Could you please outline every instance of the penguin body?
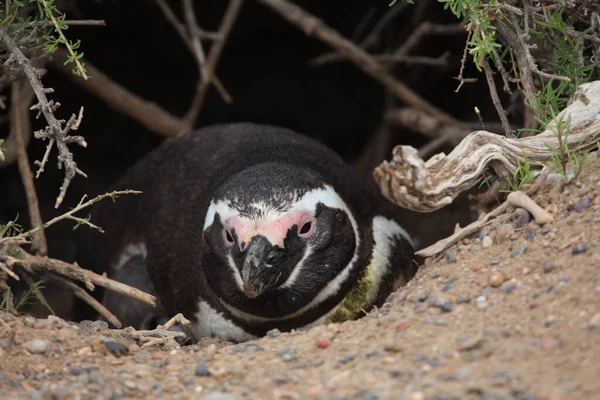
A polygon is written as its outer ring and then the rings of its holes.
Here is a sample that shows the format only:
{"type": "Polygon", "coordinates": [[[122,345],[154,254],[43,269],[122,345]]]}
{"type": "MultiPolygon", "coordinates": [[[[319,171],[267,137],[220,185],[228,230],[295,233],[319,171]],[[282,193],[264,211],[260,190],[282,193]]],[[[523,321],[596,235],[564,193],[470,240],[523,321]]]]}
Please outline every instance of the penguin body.
{"type": "MultiPolygon", "coordinates": [[[[82,265],[122,281],[132,283],[131,274],[136,274],[137,287],[157,295],[161,304],[156,317],[171,316],[181,311],[192,323],[190,330],[195,339],[208,336],[239,342],[263,335],[274,327],[286,332],[324,322],[335,322],[359,317],[363,311],[382,304],[394,289],[414,276],[413,250],[408,235],[395,218],[393,207],[380,193],[374,182],[365,182],[330,149],[306,137],[283,128],[246,123],[207,127],[166,141],[132,168],[114,189],[141,189],[142,195],[121,197],[117,202],[100,203],[91,220],[107,233],[89,238],[81,261],[82,265]],[[140,261],[146,265],[140,274],[140,261]]],[[[132,315],[132,303],[106,291],[104,301],[124,324],[139,327],[141,321],[148,321],[149,315],[132,315]]],[[[139,308],[138,313],[149,314],[147,308],[139,308]]]]}

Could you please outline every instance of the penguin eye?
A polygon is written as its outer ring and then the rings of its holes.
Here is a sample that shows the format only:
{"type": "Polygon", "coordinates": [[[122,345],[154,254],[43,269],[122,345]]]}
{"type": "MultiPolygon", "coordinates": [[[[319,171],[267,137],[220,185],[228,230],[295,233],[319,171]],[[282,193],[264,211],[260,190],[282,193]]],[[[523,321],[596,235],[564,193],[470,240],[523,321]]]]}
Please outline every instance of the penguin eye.
{"type": "Polygon", "coordinates": [[[232,234],[231,235],[230,231],[226,230],[225,232],[225,236],[226,240],[229,244],[233,244],[234,242],[234,240],[232,234]]]}
{"type": "Polygon", "coordinates": [[[307,234],[310,230],[312,226],[312,225],[311,221],[307,221],[309,222],[304,223],[301,228],[299,233],[302,234],[307,234]]]}
{"type": "Polygon", "coordinates": [[[303,238],[307,238],[311,236],[314,232],[315,230],[315,225],[316,221],[312,218],[304,222],[301,226],[298,232],[298,236],[299,236],[303,238]]]}

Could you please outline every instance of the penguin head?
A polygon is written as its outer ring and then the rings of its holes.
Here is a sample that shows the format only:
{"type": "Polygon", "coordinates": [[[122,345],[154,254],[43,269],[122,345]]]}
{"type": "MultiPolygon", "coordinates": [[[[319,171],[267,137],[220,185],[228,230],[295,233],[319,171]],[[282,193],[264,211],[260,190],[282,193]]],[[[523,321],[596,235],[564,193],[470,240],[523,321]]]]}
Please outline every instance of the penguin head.
{"type": "Polygon", "coordinates": [[[243,170],[221,185],[212,200],[205,217],[202,254],[207,280],[217,294],[228,303],[243,309],[248,302],[262,302],[273,314],[278,312],[272,308],[282,307],[287,309],[280,312],[292,312],[314,297],[354,259],[359,236],[355,219],[344,202],[331,185],[323,181],[317,172],[297,166],[278,163],[265,163],[243,170]],[[280,304],[284,293],[299,300],[297,304],[280,304]]]}

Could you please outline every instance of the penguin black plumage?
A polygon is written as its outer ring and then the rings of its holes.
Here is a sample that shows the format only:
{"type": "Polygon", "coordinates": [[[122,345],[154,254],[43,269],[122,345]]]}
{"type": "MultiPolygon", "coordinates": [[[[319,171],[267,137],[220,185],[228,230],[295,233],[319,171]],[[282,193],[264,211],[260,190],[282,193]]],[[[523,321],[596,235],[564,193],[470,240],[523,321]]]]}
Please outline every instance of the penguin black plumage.
{"type": "Polygon", "coordinates": [[[104,301],[126,326],[138,327],[152,316],[171,315],[181,311],[192,322],[190,330],[194,338],[217,336],[225,340],[240,341],[263,335],[274,327],[284,331],[326,322],[335,322],[359,317],[363,311],[382,304],[393,290],[413,277],[416,271],[410,239],[395,217],[393,207],[380,193],[374,182],[365,182],[330,149],[306,137],[283,128],[247,123],[236,123],[203,128],[166,141],[132,168],[114,189],[140,189],[144,194],[123,196],[115,203],[101,202],[91,218],[107,232],[87,238],[83,253],[79,259],[83,266],[157,294],[161,304],[155,312],[135,301],[110,292],[105,293],[104,301]]]}

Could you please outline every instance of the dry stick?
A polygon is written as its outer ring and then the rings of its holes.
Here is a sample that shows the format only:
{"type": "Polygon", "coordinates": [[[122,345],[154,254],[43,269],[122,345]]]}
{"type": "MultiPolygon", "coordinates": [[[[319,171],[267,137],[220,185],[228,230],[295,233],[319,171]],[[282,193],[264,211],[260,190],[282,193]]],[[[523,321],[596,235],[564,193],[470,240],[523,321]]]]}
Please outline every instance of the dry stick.
{"type": "Polygon", "coordinates": [[[95,285],[135,299],[148,304],[155,306],[156,298],[153,296],[138,289],[97,274],[82,268],[76,264],[71,264],[58,260],[45,257],[30,255],[21,249],[20,254],[24,257],[21,259],[12,259],[13,263],[24,269],[29,273],[35,275],[43,275],[49,273],[73,280],[82,282],[88,290],[94,290],[95,285]]]}
{"type": "Polygon", "coordinates": [[[484,70],[490,93],[494,107],[495,107],[501,121],[506,137],[511,138],[515,137],[501,102],[499,98],[495,84],[492,70],[488,60],[484,55],[480,59],[482,68],[484,70]]]}
{"type": "MultiPolygon", "coordinates": [[[[211,81],[226,103],[230,104],[232,101],[231,95],[227,91],[214,73],[208,75],[206,68],[206,60],[203,48],[199,36],[200,30],[195,15],[192,0],[183,0],[184,14],[190,40],[190,45],[197,61],[201,79],[197,87],[195,97],[200,95],[202,86],[201,82],[206,80],[211,81]]],[[[199,112],[195,110],[191,107],[199,105],[193,98],[190,108],[183,118],[192,127],[197,117],[199,112]]]]}
{"type": "MultiPolygon", "coordinates": [[[[10,111],[11,117],[10,121],[11,135],[15,140],[18,164],[22,182],[26,193],[30,221],[31,227],[41,227],[43,223],[39,207],[39,203],[35,187],[33,174],[30,168],[29,159],[26,147],[26,133],[31,129],[28,116],[28,110],[23,107],[23,103],[22,95],[24,91],[22,89],[26,83],[23,79],[12,82],[12,106],[10,111]]],[[[43,227],[33,235],[32,249],[39,255],[47,255],[47,243],[43,227]]],[[[25,102],[25,106],[29,105],[25,102]]]]}
{"type": "Polygon", "coordinates": [[[507,201],[513,205],[517,207],[523,208],[527,210],[534,218],[537,224],[544,224],[552,222],[554,220],[551,214],[542,208],[537,204],[525,193],[521,191],[516,191],[511,193],[507,197],[507,201]]]}
{"type": "Polygon", "coordinates": [[[71,73],[71,69],[63,64],[66,54],[63,50],[58,49],[55,54],[50,66],[66,75],[75,83],[104,100],[110,107],[127,115],[151,131],[165,137],[175,136],[182,132],[188,131],[189,127],[184,121],[174,116],[158,105],[142,98],[133,93],[111,79],[106,75],[86,61],[86,68],[92,78],[85,81],[77,78],[71,73]]]}
{"type": "Polygon", "coordinates": [[[450,35],[466,33],[466,29],[462,23],[449,25],[436,24],[428,21],[421,23],[407,39],[393,54],[396,55],[403,55],[407,54],[420,43],[425,36],[434,35],[450,35]]]}
{"type": "MultiPolygon", "coordinates": [[[[105,20],[65,20],[61,22],[63,25],[72,26],[106,26],[105,20]]],[[[53,25],[53,23],[48,21],[34,21],[35,26],[42,26],[53,25]]]]}
{"type": "Polygon", "coordinates": [[[50,274],[44,274],[46,279],[68,290],[72,291],[74,295],[82,300],[93,308],[109,322],[113,326],[117,328],[121,328],[122,324],[114,314],[112,313],[97,300],[92,296],[80,287],[72,282],[62,277],[50,274]]]}
{"type": "MultiPolygon", "coordinates": [[[[391,21],[405,8],[410,4],[404,2],[394,7],[390,8],[383,16],[363,41],[360,42],[359,46],[366,50],[373,46],[377,41],[381,32],[387,25],[391,21]]],[[[317,66],[332,62],[339,61],[346,59],[344,55],[337,52],[330,52],[321,55],[311,60],[310,65],[317,66]]]]}
{"type": "MultiPolygon", "coordinates": [[[[0,168],[8,167],[18,160],[17,149],[18,145],[16,142],[16,137],[10,134],[2,145],[2,150],[5,156],[4,160],[0,160],[0,168]]],[[[35,95],[30,85],[25,85],[21,87],[21,93],[20,98],[21,104],[18,106],[22,109],[21,111],[24,116],[28,118],[28,109],[35,96],[35,95]]],[[[31,139],[32,135],[31,129],[28,128],[22,132],[24,135],[23,139],[25,147],[27,147],[31,139]]],[[[5,120],[10,121],[10,115],[7,115],[5,120]]]]}
{"type": "MultiPolygon", "coordinates": [[[[211,78],[214,74],[223,49],[232,28],[238,15],[244,0],[231,0],[228,5],[218,30],[220,39],[212,44],[204,70],[207,77],[211,78]]],[[[190,107],[184,118],[185,121],[195,121],[200,113],[202,109],[209,87],[210,79],[204,79],[200,84],[190,107]]]]}
{"type": "MultiPolygon", "coordinates": [[[[36,138],[50,139],[49,148],[55,141],[59,151],[59,166],[65,165],[65,177],[58,196],[55,207],[59,206],[63,199],[70,183],[73,178],[77,173],[82,173],[78,169],[72,154],[65,143],[71,126],[67,123],[64,129],[56,118],[53,113],[53,108],[46,96],[48,90],[43,87],[36,71],[15,42],[10,36],[4,27],[0,26],[0,41],[4,42],[11,55],[16,61],[28,79],[34,92],[39,102],[38,108],[43,114],[48,124],[46,130],[35,134],[36,138]]],[[[86,147],[86,144],[82,137],[74,135],[73,140],[81,146],[86,147]]],[[[44,169],[42,164],[39,169],[44,169]]]]}
{"type": "Polygon", "coordinates": [[[383,85],[391,92],[410,106],[427,112],[442,121],[453,124],[460,124],[455,118],[433,105],[410,89],[407,85],[396,79],[379,63],[373,57],[353,43],[345,39],[337,32],[326,25],[320,20],[289,1],[283,0],[255,0],[272,9],[286,19],[300,28],[309,36],[315,36],[332,47],[352,61],[362,70],[383,85]]]}
{"type": "Polygon", "coordinates": [[[114,191],[109,193],[105,193],[87,201],[84,204],[82,201],[75,207],[69,211],[54,218],[42,225],[37,226],[26,232],[24,232],[14,236],[4,238],[0,238],[0,245],[10,240],[12,241],[26,238],[40,230],[48,227],[62,220],[69,218],[79,211],[92,205],[108,197],[114,198],[117,196],[132,194],[141,194],[141,191],[129,190],[125,190],[121,191],[114,191]]]}
{"type": "Polygon", "coordinates": [[[529,68],[529,64],[527,60],[528,49],[522,47],[521,41],[516,33],[514,32],[506,25],[502,21],[496,20],[495,25],[499,34],[507,43],[513,52],[516,59],[520,78],[520,82],[525,95],[525,101],[530,101],[536,98],[537,90],[534,83],[531,69],[529,68]]]}
{"type": "MultiPolygon", "coordinates": [[[[204,33],[195,22],[195,15],[191,3],[187,5],[184,3],[186,18],[191,18],[187,16],[191,9],[193,24],[192,28],[189,25],[187,31],[185,26],[181,24],[165,0],[154,0],[161,10],[168,21],[176,31],[190,52],[194,57],[198,64],[199,71],[203,79],[207,79],[204,72],[205,57],[201,42],[204,33]]],[[[233,102],[231,96],[225,88],[217,76],[213,76],[211,81],[225,102],[229,103],[233,102]]]]}

